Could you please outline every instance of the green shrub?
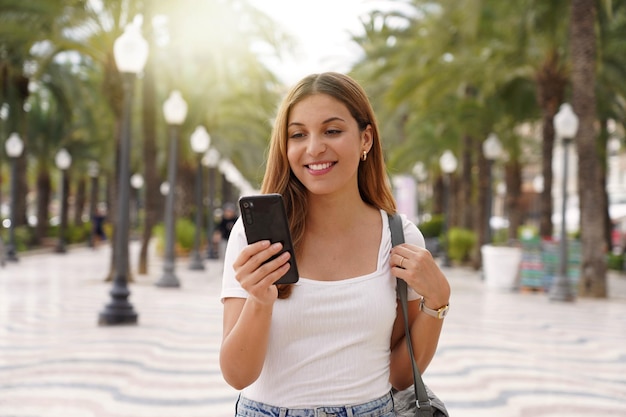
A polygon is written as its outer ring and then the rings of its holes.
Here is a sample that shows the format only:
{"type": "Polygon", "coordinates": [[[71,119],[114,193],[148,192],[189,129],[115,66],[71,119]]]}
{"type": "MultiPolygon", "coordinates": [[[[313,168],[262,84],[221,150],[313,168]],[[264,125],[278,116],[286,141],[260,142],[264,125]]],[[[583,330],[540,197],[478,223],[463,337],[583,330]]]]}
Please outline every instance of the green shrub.
{"type": "Polygon", "coordinates": [[[476,233],[468,229],[456,228],[451,228],[448,234],[449,244],[448,251],[448,255],[451,260],[458,262],[463,262],[468,261],[477,241],[476,233]]]}
{"type": "Polygon", "coordinates": [[[621,271],[623,270],[624,260],[624,255],[622,254],[608,253],[607,258],[607,265],[608,269],[612,270],[621,271]]]}
{"type": "Polygon", "coordinates": [[[77,243],[86,241],[88,239],[90,228],[88,223],[87,226],[83,225],[78,226],[74,225],[68,225],[65,234],[67,244],[68,243],[77,243]]]}
{"type": "Polygon", "coordinates": [[[508,233],[509,233],[507,228],[503,228],[495,230],[492,233],[492,244],[497,245],[506,245],[508,241],[508,233]]]}
{"type": "Polygon", "coordinates": [[[440,236],[443,230],[444,222],[444,215],[440,214],[432,216],[431,220],[423,222],[419,224],[419,228],[425,238],[438,237],[440,236]]]}
{"type": "MultiPolygon", "coordinates": [[[[33,229],[28,226],[24,225],[22,226],[17,226],[15,229],[15,247],[16,251],[23,251],[28,249],[32,241],[33,237],[33,229]]],[[[7,240],[8,238],[8,230],[7,232],[7,240]]],[[[5,240],[5,244],[7,243],[5,240]]]]}
{"type": "Polygon", "coordinates": [[[193,248],[195,233],[196,228],[194,222],[186,218],[181,218],[176,220],[176,240],[182,249],[186,250],[190,250],[193,248]]]}
{"type": "MultiPolygon", "coordinates": [[[[176,220],[175,232],[176,236],[176,242],[179,248],[183,250],[188,251],[193,248],[195,236],[195,230],[196,230],[194,222],[186,218],[181,218],[176,220]]],[[[163,251],[165,247],[165,227],[163,223],[159,223],[153,227],[153,235],[156,239],[156,245],[157,251],[163,251]]]]}

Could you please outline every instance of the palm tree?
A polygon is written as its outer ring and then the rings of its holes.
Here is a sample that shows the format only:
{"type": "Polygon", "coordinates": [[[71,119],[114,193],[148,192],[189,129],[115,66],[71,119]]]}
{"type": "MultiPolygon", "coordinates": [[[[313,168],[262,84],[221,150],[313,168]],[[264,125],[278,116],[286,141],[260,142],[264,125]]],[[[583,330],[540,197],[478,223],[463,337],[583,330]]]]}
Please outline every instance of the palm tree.
{"type": "Polygon", "coordinates": [[[596,5],[594,0],[572,0],[570,25],[570,48],[572,67],[572,105],[579,118],[579,128],[576,140],[579,162],[578,176],[581,213],[581,241],[582,245],[581,262],[581,275],[579,289],[579,296],[603,298],[607,296],[606,279],[606,249],[604,245],[604,218],[602,208],[596,203],[602,200],[602,194],[600,190],[600,169],[597,148],[597,136],[594,125],[597,119],[596,111],[595,68],[597,60],[595,27],[596,23],[596,5]]]}
{"type": "MultiPolygon", "coordinates": [[[[598,61],[599,61],[596,86],[598,118],[600,122],[599,146],[597,147],[602,163],[601,168],[603,183],[606,183],[608,155],[607,150],[608,141],[613,132],[609,132],[609,123],[623,126],[626,121],[626,110],[624,106],[624,99],[626,95],[626,87],[624,81],[626,77],[626,57],[623,53],[623,40],[626,36],[626,2],[614,2],[599,8],[598,13],[599,28],[598,35],[598,41],[601,46],[598,51],[598,61]]],[[[611,237],[613,226],[609,213],[609,197],[606,187],[601,187],[604,195],[603,200],[606,237],[606,247],[611,248],[613,244],[611,237]]]]}
{"type": "Polygon", "coordinates": [[[64,0],[52,2],[11,2],[3,4],[0,16],[0,101],[8,103],[10,110],[9,126],[11,130],[20,132],[24,142],[24,152],[17,162],[18,187],[16,209],[20,215],[17,219],[18,224],[26,223],[26,196],[27,192],[26,165],[29,149],[29,138],[26,133],[28,124],[25,105],[30,94],[29,83],[37,78],[37,71],[41,69],[37,52],[47,47],[46,40],[63,38],[63,32],[72,30],[72,23],[77,20],[86,2],[82,0],[64,0]]]}
{"type": "MultiPolygon", "coordinates": [[[[383,105],[391,107],[391,111],[382,112],[383,126],[387,116],[395,111],[404,113],[405,117],[391,117],[391,123],[397,125],[400,119],[405,134],[396,135],[395,148],[389,155],[390,165],[405,170],[416,160],[430,159],[439,154],[446,148],[454,148],[461,157],[459,208],[463,208],[455,217],[460,225],[475,228],[481,243],[485,242],[487,192],[490,185],[485,180],[487,173],[487,162],[482,154],[481,143],[490,131],[498,131],[506,142],[512,159],[507,172],[509,197],[519,195],[521,187],[518,136],[511,134],[513,127],[534,116],[533,103],[528,100],[528,82],[524,82],[519,71],[511,71],[511,65],[521,60],[515,42],[505,42],[511,38],[510,30],[515,14],[510,12],[511,5],[488,1],[438,2],[413,1],[416,12],[412,15],[373,13],[365,24],[365,37],[355,39],[363,45],[366,55],[356,73],[367,73],[362,68],[375,67],[370,83],[378,85],[376,89],[385,91],[383,105]],[[406,21],[399,29],[385,23],[400,16],[406,21]],[[477,177],[473,169],[477,164],[479,168],[477,177]],[[385,73],[382,84],[377,78],[385,73]],[[479,194],[474,192],[479,184],[479,194]]],[[[512,214],[519,210],[519,197],[508,199],[512,214]]],[[[510,227],[514,234],[517,222],[510,227]]]]}

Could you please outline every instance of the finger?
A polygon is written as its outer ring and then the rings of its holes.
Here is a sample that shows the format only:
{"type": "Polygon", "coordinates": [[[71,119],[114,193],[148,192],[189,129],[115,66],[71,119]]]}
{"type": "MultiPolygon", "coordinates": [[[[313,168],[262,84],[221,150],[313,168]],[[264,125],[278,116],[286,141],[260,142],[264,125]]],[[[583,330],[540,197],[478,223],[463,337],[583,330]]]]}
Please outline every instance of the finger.
{"type": "Polygon", "coordinates": [[[390,260],[391,267],[394,267],[402,269],[406,269],[407,263],[409,262],[409,258],[405,255],[401,253],[397,252],[396,253],[392,253],[390,260]]]}
{"type": "Polygon", "coordinates": [[[233,268],[239,268],[245,264],[253,257],[263,250],[270,247],[270,240],[262,240],[245,246],[238,256],[233,264],[233,268]]]}
{"type": "Polygon", "coordinates": [[[265,277],[276,274],[276,270],[277,271],[282,268],[287,267],[285,272],[289,269],[290,265],[289,261],[290,257],[290,253],[286,251],[279,255],[275,258],[261,265],[257,270],[259,274],[265,277]]]}
{"type": "Polygon", "coordinates": [[[265,293],[269,287],[273,285],[277,281],[290,269],[291,265],[288,261],[290,257],[290,253],[286,252],[281,254],[274,259],[262,265],[250,275],[250,279],[247,283],[246,288],[249,292],[260,293],[265,293]]]}
{"type": "MultiPolygon", "coordinates": [[[[282,250],[283,246],[281,243],[277,242],[268,246],[269,245],[262,245],[259,247],[254,247],[253,249],[251,244],[249,247],[251,251],[248,257],[242,266],[242,269],[251,272],[255,271],[271,258],[277,255],[282,250]]],[[[245,256],[249,254],[244,254],[245,256]]]]}
{"type": "Polygon", "coordinates": [[[280,254],[279,252],[282,248],[282,244],[274,244],[267,249],[260,252],[251,258],[245,266],[241,268],[242,272],[246,271],[248,273],[253,284],[267,279],[267,276],[275,273],[275,271],[287,263],[291,255],[286,251],[280,254]]]}

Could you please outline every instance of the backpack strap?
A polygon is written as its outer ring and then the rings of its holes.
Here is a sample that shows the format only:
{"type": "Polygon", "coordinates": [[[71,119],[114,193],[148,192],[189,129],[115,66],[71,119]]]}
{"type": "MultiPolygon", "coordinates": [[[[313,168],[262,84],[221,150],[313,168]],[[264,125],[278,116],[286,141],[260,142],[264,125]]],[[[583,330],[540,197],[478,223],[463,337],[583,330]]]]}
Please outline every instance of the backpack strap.
{"type": "MultiPolygon", "coordinates": [[[[401,279],[397,278],[397,295],[400,300],[404,319],[405,333],[405,337],[412,364],[417,413],[418,417],[431,417],[433,412],[431,403],[424,383],[414,357],[408,319],[408,290],[406,282],[401,279]]],[[[391,233],[392,247],[405,242],[404,236],[402,220],[399,214],[397,213],[388,216],[391,233]]]]}

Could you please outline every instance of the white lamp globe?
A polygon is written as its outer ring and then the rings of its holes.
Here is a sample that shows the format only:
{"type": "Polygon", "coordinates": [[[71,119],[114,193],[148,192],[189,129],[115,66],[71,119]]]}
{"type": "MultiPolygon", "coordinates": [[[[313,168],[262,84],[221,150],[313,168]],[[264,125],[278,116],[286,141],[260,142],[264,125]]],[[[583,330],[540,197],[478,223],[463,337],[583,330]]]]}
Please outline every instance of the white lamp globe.
{"type": "Polygon", "coordinates": [[[168,98],[164,103],[163,110],[166,121],[169,125],[181,125],[184,121],[186,117],[188,108],[186,103],[181,94],[179,90],[173,90],[168,98]]]}
{"type": "Polygon", "coordinates": [[[114,55],[116,64],[119,71],[123,73],[129,73],[136,74],[142,71],[147,61],[148,55],[148,44],[141,34],[139,25],[135,24],[130,24],[125,27],[124,33],[117,38],[114,44],[114,55]]]}

